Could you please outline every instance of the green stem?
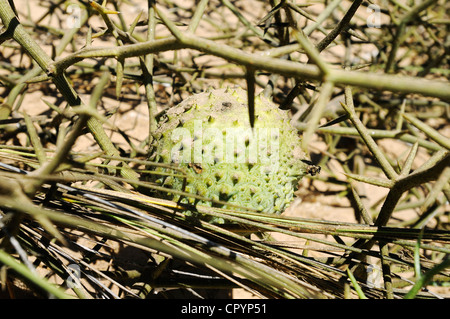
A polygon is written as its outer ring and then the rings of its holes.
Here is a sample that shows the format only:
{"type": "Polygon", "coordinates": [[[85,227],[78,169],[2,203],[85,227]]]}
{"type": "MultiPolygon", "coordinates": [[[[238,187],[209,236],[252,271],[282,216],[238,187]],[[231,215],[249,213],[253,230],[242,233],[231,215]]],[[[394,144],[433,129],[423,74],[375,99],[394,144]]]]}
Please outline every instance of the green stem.
{"type": "Polygon", "coordinates": [[[343,18],[341,19],[336,28],[335,28],[317,45],[317,49],[321,52],[345,29],[361,4],[363,0],[355,0],[343,18]]]}
{"type": "MultiPolygon", "coordinates": [[[[10,33],[13,39],[21,45],[33,59],[37,62],[41,69],[49,75],[60,93],[62,94],[70,106],[78,106],[84,104],[70,84],[64,73],[64,70],[56,68],[53,61],[46,53],[31,37],[27,32],[24,27],[19,21],[7,0],[0,0],[0,17],[4,25],[10,33]]],[[[96,139],[100,146],[107,154],[114,155],[118,155],[119,153],[106,134],[98,120],[91,118],[88,122],[88,127],[96,139]]],[[[125,178],[134,179],[138,179],[139,175],[124,163],[124,168],[121,172],[125,178]]]]}
{"type": "Polygon", "coordinates": [[[382,207],[375,224],[377,226],[385,226],[389,220],[397,204],[404,192],[421,184],[438,179],[441,174],[446,167],[450,166],[450,153],[445,153],[443,158],[439,159],[429,168],[416,171],[406,177],[398,179],[395,184],[391,189],[382,207]]]}
{"type": "Polygon", "coordinates": [[[406,29],[406,25],[413,19],[422,11],[437,1],[438,0],[428,0],[422,2],[412,9],[407,13],[402,18],[395,35],[390,54],[389,55],[387,63],[386,62],[385,73],[389,73],[394,71],[394,67],[393,67],[395,60],[396,55],[401,43],[402,36],[406,29]]]}
{"type": "Polygon", "coordinates": [[[350,87],[345,87],[345,94],[346,104],[341,104],[349,115],[351,121],[357,130],[367,146],[371,151],[380,165],[387,177],[394,180],[397,176],[397,174],[387,159],[373,139],[369,133],[367,129],[356,114],[353,103],[352,92],[350,87]]]}
{"type": "Polygon", "coordinates": [[[430,138],[440,145],[444,147],[448,150],[450,150],[450,138],[448,138],[444,136],[434,129],[418,119],[410,114],[404,113],[406,114],[402,114],[404,118],[415,126],[423,132],[430,138]]]}

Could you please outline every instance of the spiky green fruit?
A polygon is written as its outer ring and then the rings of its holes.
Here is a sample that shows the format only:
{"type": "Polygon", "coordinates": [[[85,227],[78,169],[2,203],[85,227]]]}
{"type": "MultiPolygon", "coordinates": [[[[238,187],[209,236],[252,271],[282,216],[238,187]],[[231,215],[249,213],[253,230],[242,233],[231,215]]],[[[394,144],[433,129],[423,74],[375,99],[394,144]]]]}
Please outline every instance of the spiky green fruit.
{"type": "MultiPolygon", "coordinates": [[[[304,161],[305,156],[300,147],[300,139],[297,131],[292,125],[287,112],[282,110],[261,95],[255,97],[255,119],[254,128],[250,126],[246,91],[239,89],[218,89],[192,96],[166,112],[163,116],[155,133],[151,160],[168,164],[177,164],[187,172],[186,182],[183,177],[173,176],[173,170],[159,167],[155,168],[161,174],[155,179],[158,184],[168,188],[193,194],[203,197],[269,213],[281,213],[293,199],[296,184],[306,173],[308,166],[304,161]]],[[[211,201],[183,197],[181,203],[211,205],[211,201]]],[[[181,196],[174,194],[167,195],[177,202],[181,196]]]]}

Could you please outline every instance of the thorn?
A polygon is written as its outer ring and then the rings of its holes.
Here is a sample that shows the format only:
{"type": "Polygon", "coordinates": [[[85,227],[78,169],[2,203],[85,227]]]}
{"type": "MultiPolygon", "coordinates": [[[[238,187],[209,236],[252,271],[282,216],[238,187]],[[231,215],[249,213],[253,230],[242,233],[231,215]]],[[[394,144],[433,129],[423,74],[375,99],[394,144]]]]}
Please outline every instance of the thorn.
{"type": "Polygon", "coordinates": [[[89,3],[91,7],[92,7],[100,13],[103,14],[119,14],[120,12],[114,10],[110,10],[105,7],[107,0],[103,1],[102,5],[100,5],[96,2],[92,0],[89,0],[89,3]]]}
{"type": "Polygon", "coordinates": [[[253,131],[255,120],[255,84],[254,71],[251,67],[247,67],[246,74],[247,87],[248,101],[249,119],[251,127],[253,131]]]}
{"type": "Polygon", "coordinates": [[[348,114],[342,114],[344,115],[340,115],[339,117],[332,120],[324,124],[319,126],[319,128],[330,126],[344,121],[350,118],[348,114]]]}

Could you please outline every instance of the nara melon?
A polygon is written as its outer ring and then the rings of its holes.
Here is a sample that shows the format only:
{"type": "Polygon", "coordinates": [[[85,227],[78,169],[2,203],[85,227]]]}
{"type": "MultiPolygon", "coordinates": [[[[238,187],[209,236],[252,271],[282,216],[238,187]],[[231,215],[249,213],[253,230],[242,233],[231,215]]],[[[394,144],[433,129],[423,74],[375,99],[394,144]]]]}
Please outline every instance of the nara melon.
{"type": "MultiPolygon", "coordinates": [[[[255,209],[265,213],[280,214],[292,201],[298,181],[307,173],[309,166],[300,145],[300,136],[292,124],[287,111],[280,110],[274,103],[260,95],[255,97],[255,120],[252,128],[250,124],[247,101],[247,92],[239,88],[223,88],[194,95],[166,111],[160,120],[154,136],[150,161],[175,165],[185,171],[185,177],[170,168],[155,166],[154,180],[158,185],[171,189],[197,195],[197,198],[177,194],[173,192],[163,192],[162,195],[176,201],[187,204],[197,204],[212,206],[210,199],[246,208],[255,209]]],[[[232,205],[215,205],[227,208],[232,205]]]]}

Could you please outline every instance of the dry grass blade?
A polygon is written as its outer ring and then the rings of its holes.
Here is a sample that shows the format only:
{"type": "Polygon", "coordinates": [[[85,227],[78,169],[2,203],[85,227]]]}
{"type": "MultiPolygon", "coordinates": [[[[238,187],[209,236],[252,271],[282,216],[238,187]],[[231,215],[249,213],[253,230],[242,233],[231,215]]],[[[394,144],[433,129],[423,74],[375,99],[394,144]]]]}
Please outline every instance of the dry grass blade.
{"type": "MultiPolygon", "coordinates": [[[[445,0],[431,0],[408,6],[399,2],[319,1],[297,5],[294,1],[187,1],[75,2],[65,7],[60,0],[47,3],[0,0],[0,18],[3,24],[0,41],[0,297],[69,298],[243,298],[448,298],[450,241],[449,230],[450,170],[448,57],[446,7],[445,0]],[[154,182],[160,176],[189,180],[185,167],[169,163],[157,163],[149,156],[165,113],[191,95],[217,88],[235,86],[246,88],[249,126],[257,128],[259,92],[286,111],[303,139],[301,147],[307,155],[307,175],[301,181],[294,201],[282,215],[266,214],[254,207],[227,205],[227,198],[207,198],[203,193],[172,189],[154,182]],[[168,193],[182,196],[177,203],[166,197],[168,193]]],[[[197,171],[205,169],[198,163],[190,163],[197,171]]]]}

